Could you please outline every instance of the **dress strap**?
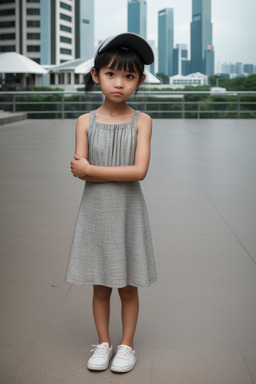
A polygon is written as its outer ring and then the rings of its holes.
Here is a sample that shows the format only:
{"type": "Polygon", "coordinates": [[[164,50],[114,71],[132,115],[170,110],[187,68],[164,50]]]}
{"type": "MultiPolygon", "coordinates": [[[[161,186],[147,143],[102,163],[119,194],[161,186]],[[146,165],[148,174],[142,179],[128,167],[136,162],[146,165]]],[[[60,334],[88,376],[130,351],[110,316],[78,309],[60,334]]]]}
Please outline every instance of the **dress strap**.
{"type": "Polygon", "coordinates": [[[92,129],[94,121],[95,115],[95,110],[94,110],[90,112],[89,124],[88,129],[88,135],[89,135],[92,129]]]}
{"type": "Polygon", "coordinates": [[[137,122],[140,112],[139,110],[136,110],[134,114],[133,119],[132,121],[135,128],[137,127],[137,122]]]}

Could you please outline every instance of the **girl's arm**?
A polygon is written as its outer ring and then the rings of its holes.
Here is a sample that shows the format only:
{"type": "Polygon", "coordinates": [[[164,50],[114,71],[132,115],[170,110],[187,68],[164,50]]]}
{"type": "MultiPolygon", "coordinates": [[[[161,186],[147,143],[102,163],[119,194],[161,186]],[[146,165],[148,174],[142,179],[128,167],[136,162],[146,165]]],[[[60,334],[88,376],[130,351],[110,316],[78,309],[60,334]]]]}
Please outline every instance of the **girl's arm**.
{"type": "Polygon", "coordinates": [[[150,146],[152,130],[152,121],[150,117],[143,113],[139,115],[137,127],[137,142],[134,165],[110,167],[90,165],[87,159],[80,159],[79,164],[77,163],[75,164],[76,168],[72,171],[75,176],[80,177],[92,177],[110,181],[128,181],[143,180],[147,174],[150,158],[150,146]]]}
{"type": "MultiPolygon", "coordinates": [[[[77,120],[76,131],[76,140],[75,151],[76,155],[74,156],[75,160],[71,161],[71,171],[72,169],[72,163],[77,162],[76,158],[89,160],[88,159],[88,131],[90,115],[89,114],[85,114],[80,116],[77,120]]],[[[100,178],[98,178],[87,176],[82,177],[76,176],[78,177],[82,180],[92,182],[108,182],[108,180],[104,180],[100,178]]],[[[74,173],[73,174],[75,177],[74,173]]]]}

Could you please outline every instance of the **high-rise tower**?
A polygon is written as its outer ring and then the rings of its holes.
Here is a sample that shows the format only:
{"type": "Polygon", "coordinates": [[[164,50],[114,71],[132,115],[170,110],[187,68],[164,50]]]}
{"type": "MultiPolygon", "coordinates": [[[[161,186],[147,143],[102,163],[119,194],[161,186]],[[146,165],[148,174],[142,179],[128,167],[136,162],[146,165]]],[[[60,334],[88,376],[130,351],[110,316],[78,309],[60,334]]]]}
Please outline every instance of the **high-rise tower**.
{"type": "Polygon", "coordinates": [[[209,76],[214,74],[214,51],[212,41],[212,34],[211,11],[211,0],[192,0],[192,11],[191,34],[191,72],[200,72],[209,76]]]}
{"type": "Polygon", "coordinates": [[[158,67],[158,72],[170,76],[173,74],[173,59],[174,37],[174,27],[173,8],[166,8],[158,12],[158,48],[159,52],[158,67]]]}
{"type": "Polygon", "coordinates": [[[139,34],[141,36],[145,39],[147,39],[147,1],[145,0],[128,0],[128,32],[135,33],[139,34]]]}
{"type": "Polygon", "coordinates": [[[75,0],[75,11],[76,13],[75,18],[76,22],[75,29],[76,33],[75,52],[75,57],[80,58],[91,59],[94,55],[94,0],[75,0]]]}

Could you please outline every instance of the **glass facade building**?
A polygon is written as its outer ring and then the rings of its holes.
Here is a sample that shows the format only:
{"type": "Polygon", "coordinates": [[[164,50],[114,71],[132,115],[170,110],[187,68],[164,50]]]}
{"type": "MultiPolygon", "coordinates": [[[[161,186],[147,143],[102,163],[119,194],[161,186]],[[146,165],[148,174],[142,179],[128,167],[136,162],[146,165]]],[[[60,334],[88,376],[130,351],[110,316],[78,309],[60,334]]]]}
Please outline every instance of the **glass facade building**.
{"type": "Polygon", "coordinates": [[[174,38],[174,13],[173,8],[166,8],[158,12],[158,48],[159,52],[158,61],[158,72],[169,76],[173,76],[173,60],[174,38]]]}
{"type": "Polygon", "coordinates": [[[145,39],[147,39],[147,4],[146,0],[128,0],[128,32],[139,34],[141,36],[145,39]]]}
{"type": "Polygon", "coordinates": [[[76,12],[75,17],[76,22],[75,27],[76,30],[75,55],[76,58],[83,58],[88,60],[94,56],[94,0],[75,0],[75,8],[76,12]]]}
{"type": "Polygon", "coordinates": [[[214,74],[214,50],[212,40],[212,33],[211,10],[211,0],[192,0],[192,11],[191,34],[191,69],[192,73],[200,72],[209,76],[214,74]]]}

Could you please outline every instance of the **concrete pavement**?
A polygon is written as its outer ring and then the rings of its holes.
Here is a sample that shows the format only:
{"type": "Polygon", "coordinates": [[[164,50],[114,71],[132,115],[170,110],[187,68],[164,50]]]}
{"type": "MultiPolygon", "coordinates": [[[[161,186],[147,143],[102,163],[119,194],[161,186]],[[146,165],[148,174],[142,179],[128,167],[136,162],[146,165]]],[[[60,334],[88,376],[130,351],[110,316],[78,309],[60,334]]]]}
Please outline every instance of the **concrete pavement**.
{"type": "MultiPolygon", "coordinates": [[[[124,375],[113,374],[110,370],[100,373],[89,372],[86,367],[90,346],[97,342],[91,310],[92,287],[76,287],[63,282],[76,216],[84,183],[72,178],[69,169],[69,162],[74,151],[75,120],[26,120],[0,126],[1,225],[0,290],[1,309],[0,362],[0,384],[60,384],[129,383],[138,384],[256,384],[256,132],[255,120],[155,120],[152,142],[152,157],[150,170],[146,179],[142,184],[150,215],[159,281],[151,287],[140,290],[141,310],[135,341],[138,361],[133,371],[124,375]]],[[[119,299],[115,290],[112,299],[111,331],[113,346],[118,345],[121,333],[119,299]]]]}

